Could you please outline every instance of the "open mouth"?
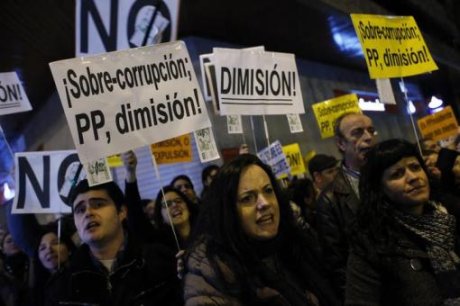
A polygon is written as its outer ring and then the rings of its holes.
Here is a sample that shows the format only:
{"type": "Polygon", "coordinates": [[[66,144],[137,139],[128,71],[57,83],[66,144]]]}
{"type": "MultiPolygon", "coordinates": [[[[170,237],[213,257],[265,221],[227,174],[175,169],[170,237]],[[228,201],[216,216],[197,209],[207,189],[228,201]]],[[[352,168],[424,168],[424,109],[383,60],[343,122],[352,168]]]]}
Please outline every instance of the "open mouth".
{"type": "Polygon", "coordinates": [[[86,226],[85,229],[88,230],[90,230],[99,226],[99,223],[94,221],[91,221],[93,222],[89,222],[86,226]]]}
{"type": "Polygon", "coordinates": [[[57,255],[55,254],[48,254],[45,258],[46,261],[50,262],[52,261],[57,260],[57,255]]]}
{"type": "Polygon", "coordinates": [[[171,216],[174,218],[178,217],[182,215],[182,211],[178,210],[175,210],[171,212],[171,216]]]}
{"type": "Polygon", "coordinates": [[[365,147],[367,148],[361,148],[359,151],[360,153],[365,154],[370,150],[370,147],[365,147]]]}
{"type": "Polygon", "coordinates": [[[262,225],[269,224],[273,222],[274,220],[274,216],[271,214],[263,216],[256,221],[257,224],[262,225]]]}

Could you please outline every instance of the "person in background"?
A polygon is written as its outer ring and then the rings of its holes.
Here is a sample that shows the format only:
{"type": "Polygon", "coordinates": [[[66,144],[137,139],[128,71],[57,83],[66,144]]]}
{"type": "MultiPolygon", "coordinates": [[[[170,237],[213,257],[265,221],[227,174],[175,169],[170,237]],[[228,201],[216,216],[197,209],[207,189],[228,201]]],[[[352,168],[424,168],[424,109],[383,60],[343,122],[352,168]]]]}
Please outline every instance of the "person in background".
{"type": "Polygon", "coordinates": [[[299,207],[299,214],[297,218],[299,225],[305,226],[305,223],[314,228],[316,228],[316,191],[313,184],[311,180],[307,179],[299,179],[294,181],[289,185],[288,192],[289,196],[289,200],[299,207]]]}
{"type": "Polygon", "coordinates": [[[194,189],[194,186],[191,180],[188,176],[184,175],[180,175],[173,178],[173,179],[170,184],[172,186],[180,191],[184,194],[194,203],[199,204],[200,200],[196,193],[194,189]]]}
{"type": "Polygon", "coordinates": [[[434,141],[432,138],[428,138],[422,138],[419,142],[420,145],[422,149],[422,151],[425,150],[429,150],[433,151],[437,153],[441,150],[441,147],[438,142],[434,141]]]}
{"type": "Polygon", "coordinates": [[[339,169],[338,166],[338,161],[335,157],[323,154],[316,154],[310,161],[308,165],[308,169],[313,181],[314,186],[316,190],[316,196],[319,197],[321,191],[325,189],[328,185],[332,183],[339,169]]]}
{"type": "Polygon", "coordinates": [[[202,177],[203,189],[201,193],[201,198],[203,198],[207,190],[211,184],[213,179],[214,179],[218,172],[220,168],[220,167],[214,164],[206,167],[202,170],[202,177]]]}
{"type": "Polygon", "coordinates": [[[148,199],[142,199],[141,202],[143,211],[152,224],[154,224],[153,217],[155,210],[156,204],[154,200],[148,199]]]}
{"type": "Polygon", "coordinates": [[[365,161],[366,154],[375,143],[376,131],[372,121],[368,116],[358,113],[345,113],[335,121],[334,129],[336,145],[343,156],[342,164],[334,180],[321,194],[317,202],[317,226],[319,239],[326,265],[333,280],[336,292],[344,299],[346,265],[348,256],[350,227],[354,220],[359,203],[359,196],[358,187],[360,179],[360,170],[365,161]]]}
{"type": "Polygon", "coordinates": [[[184,296],[187,306],[202,305],[340,305],[322,272],[319,257],[311,246],[308,239],[296,225],[288,201],[284,198],[270,167],[264,164],[255,155],[244,154],[222,167],[209,190],[202,209],[193,241],[186,257],[186,271],[184,287],[184,296]]]}
{"type": "Polygon", "coordinates": [[[455,217],[448,213],[442,204],[431,200],[430,185],[423,159],[419,154],[416,146],[404,140],[392,139],[378,144],[369,151],[366,164],[362,167],[360,185],[361,203],[351,241],[351,251],[348,262],[346,294],[346,305],[456,305],[460,302],[459,239],[455,217]]]}
{"type": "Polygon", "coordinates": [[[48,284],[46,292],[46,305],[83,305],[150,305],[181,305],[180,288],[176,274],[176,261],[173,253],[169,249],[157,244],[146,244],[139,241],[129,232],[129,228],[124,224],[127,214],[124,195],[118,186],[113,182],[89,187],[87,180],[82,180],[74,189],[68,199],[72,206],[76,227],[83,244],[74,254],[68,266],[54,275],[48,284]]]}

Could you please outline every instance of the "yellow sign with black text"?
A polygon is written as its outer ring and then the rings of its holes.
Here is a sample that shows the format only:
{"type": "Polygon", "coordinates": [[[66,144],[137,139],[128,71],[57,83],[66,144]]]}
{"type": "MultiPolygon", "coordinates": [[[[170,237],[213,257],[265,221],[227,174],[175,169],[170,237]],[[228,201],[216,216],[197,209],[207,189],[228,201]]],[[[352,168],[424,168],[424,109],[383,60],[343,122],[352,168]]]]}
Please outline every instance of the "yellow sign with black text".
{"type": "Polygon", "coordinates": [[[189,162],[193,160],[191,142],[190,138],[190,134],[186,134],[181,136],[173,138],[151,145],[151,150],[155,157],[157,164],[166,164],[182,162],[189,162]]]}
{"type": "Polygon", "coordinates": [[[357,94],[349,94],[337,98],[328,100],[314,104],[312,106],[319,128],[322,139],[325,139],[334,136],[334,132],[333,129],[336,119],[345,113],[361,113],[361,110],[359,106],[357,94]]]}
{"type": "Polygon", "coordinates": [[[413,16],[385,16],[373,15],[351,14],[351,18],[362,47],[371,79],[382,78],[390,78],[410,76],[437,70],[438,68],[431,55],[413,16]]]}
{"type": "Polygon", "coordinates": [[[451,106],[447,106],[445,109],[436,113],[429,115],[418,120],[418,126],[423,138],[432,138],[435,142],[453,136],[457,135],[458,125],[456,118],[452,110],[451,106]]]}
{"type": "Polygon", "coordinates": [[[297,175],[302,174],[306,172],[306,169],[304,164],[302,155],[301,153],[299,144],[295,143],[290,145],[284,146],[282,148],[287,160],[291,170],[291,175],[297,175]]]}

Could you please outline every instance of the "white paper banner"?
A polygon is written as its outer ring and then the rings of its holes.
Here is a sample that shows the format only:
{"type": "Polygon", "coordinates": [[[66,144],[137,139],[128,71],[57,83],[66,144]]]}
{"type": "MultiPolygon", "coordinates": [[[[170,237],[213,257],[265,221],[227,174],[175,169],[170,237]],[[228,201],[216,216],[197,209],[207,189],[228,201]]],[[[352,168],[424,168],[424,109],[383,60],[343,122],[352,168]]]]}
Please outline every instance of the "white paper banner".
{"type": "Polygon", "coordinates": [[[211,127],[199,130],[194,132],[195,141],[197,145],[198,150],[201,163],[203,163],[218,159],[220,158],[215,141],[211,127]]]}
{"type": "Polygon", "coordinates": [[[385,104],[396,104],[396,102],[391,83],[390,79],[376,79],[376,84],[380,101],[384,103],[385,104]]]}
{"type": "Polygon", "coordinates": [[[214,48],[214,62],[216,70],[219,100],[222,115],[263,115],[297,113],[304,113],[304,108],[295,58],[293,54],[214,48]]]}
{"type": "Polygon", "coordinates": [[[240,115],[230,115],[228,116],[227,117],[227,123],[228,133],[231,134],[243,134],[242,119],[240,115]]]}
{"type": "Polygon", "coordinates": [[[78,166],[79,162],[76,151],[51,151],[47,152],[15,153],[15,179],[16,193],[12,213],[71,213],[71,208],[66,203],[68,193],[65,197],[60,194],[60,191],[64,185],[70,186],[75,174],[75,170],[78,166]]]}
{"type": "Polygon", "coordinates": [[[53,75],[80,160],[85,163],[178,136],[200,129],[211,126],[198,83],[185,44],[179,41],[128,50],[55,62],[50,64],[53,75]]]}
{"type": "Polygon", "coordinates": [[[291,134],[292,133],[298,133],[303,132],[303,127],[300,118],[299,114],[286,114],[291,134]]]}
{"type": "Polygon", "coordinates": [[[8,72],[4,73],[0,73],[0,115],[3,115],[28,111],[32,110],[30,103],[22,85],[16,73],[17,72],[8,72]]]}
{"type": "Polygon", "coordinates": [[[109,1],[99,0],[92,0],[88,1],[76,0],[76,54],[78,57],[118,50],[128,49],[141,46],[150,23],[154,17],[152,26],[149,33],[146,45],[176,40],[177,35],[179,6],[179,0],[164,0],[160,2],[129,0],[113,0],[109,1]],[[152,6],[156,3],[162,3],[157,7],[152,6]]]}
{"type": "Polygon", "coordinates": [[[257,154],[260,159],[266,164],[271,166],[272,170],[276,177],[280,177],[284,174],[289,175],[290,173],[290,168],[287,160],[282,148],[281,143],[277,140],[268,147],[263,149],[257,154]]]}

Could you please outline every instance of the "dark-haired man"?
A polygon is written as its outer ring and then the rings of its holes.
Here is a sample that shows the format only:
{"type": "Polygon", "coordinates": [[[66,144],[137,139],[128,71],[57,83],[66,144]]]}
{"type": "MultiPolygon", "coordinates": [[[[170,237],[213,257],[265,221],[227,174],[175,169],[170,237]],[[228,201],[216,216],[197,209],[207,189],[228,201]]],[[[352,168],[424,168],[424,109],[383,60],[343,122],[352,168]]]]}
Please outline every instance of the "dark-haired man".
{"type": "Polygon", "coordinates": [[[346,266],[348,255],[348,239],[350,232],[350,226],[355,217],[359,202],[359,184],[360,168],[364,164],[367,151],[375,144],[376,131],[370,118],[360,113],[347,113],[337,119],[334,128],[336,144],[343,157],[343,162],[333,182],[321,193],[316,206],[319,237],[326,265],[331,273],[338,294],[344,296],[346,266]]]}
{"type": "Polygon", "coordinates": [[[81,239],[84,243],[73,256],[68,267],[53,277],[48,286],[46,294],[46,305],[178,305],[182,304],[178,281],[176,277],[176,265],[173,253],[158,245],[149,245],[138,242],[123,225],[127,214],[123,193],[117,185],[112,182],[92,187],[84,180],[78,184],[69,198],[72,205],[76,228],[81,239]]]}
{"type": "Polygon", "coordinates": [[[338,167],[337,166],[338,162],[335,157],[323,154],[316,154],[310,161],[308,165],[308,169],[314,185],[316,192],[318,198],[319,196],[322,190],[323,190],[333,182],[338,171],[338,167]]]}

